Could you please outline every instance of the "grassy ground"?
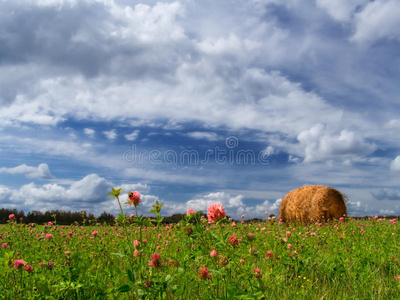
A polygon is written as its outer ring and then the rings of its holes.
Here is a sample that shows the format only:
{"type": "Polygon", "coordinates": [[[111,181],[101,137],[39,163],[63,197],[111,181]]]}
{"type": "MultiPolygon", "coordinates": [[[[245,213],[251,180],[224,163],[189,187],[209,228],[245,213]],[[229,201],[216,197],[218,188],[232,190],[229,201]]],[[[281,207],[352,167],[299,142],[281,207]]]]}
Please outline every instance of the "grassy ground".
{"type": "Polygon", "coordinates": [[[334,221],[329,223],[297,224],[281,224],[271,221],[248,224],[226,222],[210,225],[199,221],[192,224],[183,221],[176,225],[152,227],[134,225],[122,226],[28,226],[14,222],[0,227],[1,238],[0,259],[0,294],[6,299],[400,299],[400,273],[399,225],[392,220],[374,218],[361,220],[349,218],[344,221],[334,221]],[[24,260],[23,266],[18,267],[17,260],[24,260]]]}

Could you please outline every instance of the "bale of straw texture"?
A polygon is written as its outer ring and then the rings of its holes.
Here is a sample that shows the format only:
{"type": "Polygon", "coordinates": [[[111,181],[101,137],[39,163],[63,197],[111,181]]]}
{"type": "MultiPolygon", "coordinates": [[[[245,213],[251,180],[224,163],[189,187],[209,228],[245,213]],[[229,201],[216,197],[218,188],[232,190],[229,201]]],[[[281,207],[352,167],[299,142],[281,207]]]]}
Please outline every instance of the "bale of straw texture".
{"type": "Polygon", "coordinates": [[[347,197],[337,190],[333,188],[320,185],[312,185],[301,187],[288,193],[281,202],[280,209],[280,219],[284,222],[291,220],[297,220],[304,223],[306,222],[318,220],[325,220],[342,217],[347,214],[347,210],[345,202],[347,201],[347,197]]]}

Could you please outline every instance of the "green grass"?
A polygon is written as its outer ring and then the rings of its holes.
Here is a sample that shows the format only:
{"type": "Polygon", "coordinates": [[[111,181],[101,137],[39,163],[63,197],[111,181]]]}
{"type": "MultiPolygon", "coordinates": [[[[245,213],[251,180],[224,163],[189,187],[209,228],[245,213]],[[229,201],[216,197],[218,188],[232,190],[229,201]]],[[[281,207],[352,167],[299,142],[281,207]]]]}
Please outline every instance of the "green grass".
{"type": "Polygon", "coordinates": [[[0,294],[5,299],[311,299],[400,299],[400,281],[395,278],[400,275],[400,249],[398,244],[399,225],[388,220],[357,220],[350,218],[343,222],[336,221],[322,224],[280,224],[268,221],[250,224],[237,223],[234,228],[230,222],[211,225],[202,223],[188,224],[183,221],[178,225],[140,228],[136,224],[125,227],[100,226],[40,226],[32,227],[14,222],[0,227],[1,244],[8,243],[5,248],[0,248],[0,294]],[[32,267],[32,272],[15,268],[13,263],[20,258],[32,267]],[[154,252],[161,254],[161,267],[148,266],[154,252]],[[203,267],[207,268],[211,278],[200,278],[200,272],[203,267]],[[235,234],[239,243],[232,246],[228,238],[235,234]],[[141,240],[136,252],[142,255],[135,256],[133,240],[141,240]],[[211,257],[209,252],[214,249],[218,252],[218,257],[211,257]],[[50,240],[45,237],[47,233],[54,235],[50,240]],[[98,236],[91,235],[94,230],[98,230],[98,236]],[[257,274],[255,268],[261,270],[257,274]],[[289,230],[292,236],[287,236],[289,230]]]}

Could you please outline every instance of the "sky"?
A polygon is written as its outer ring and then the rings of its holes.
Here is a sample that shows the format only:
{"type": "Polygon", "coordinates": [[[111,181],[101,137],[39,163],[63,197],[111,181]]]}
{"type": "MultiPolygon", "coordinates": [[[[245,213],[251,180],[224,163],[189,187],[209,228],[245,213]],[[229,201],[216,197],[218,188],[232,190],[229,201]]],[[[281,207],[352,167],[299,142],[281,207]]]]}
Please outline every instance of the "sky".
{"type": "MultiPolygon", "coordinates": [[[[142,202],[138,208],[139,214],[147,215],[155,201],[165,203],[161,215],[170,215],[192,209],[205,211],[210,203],[223,203],[228,215],[235,218],[265,217],[264,213],[279,214],[280,201],[289,191],[310,184],[331,186],[346,194],[349,216],[400,215],[400,1],[394,0],[219,0],[144,1],[112,0],[0,0],[0,207],[29,211],[40,210],[88,211],[98,216],[104,211],[115,214],[120,210],[116,200],[107,198],[112,187],[123,187],[121,201],[125,202],[128,192],[138,190],[142,195],[142,202]]],[[[128,215],[134,212],[133,206],[125,206],[124,210],[128,215]]]]}

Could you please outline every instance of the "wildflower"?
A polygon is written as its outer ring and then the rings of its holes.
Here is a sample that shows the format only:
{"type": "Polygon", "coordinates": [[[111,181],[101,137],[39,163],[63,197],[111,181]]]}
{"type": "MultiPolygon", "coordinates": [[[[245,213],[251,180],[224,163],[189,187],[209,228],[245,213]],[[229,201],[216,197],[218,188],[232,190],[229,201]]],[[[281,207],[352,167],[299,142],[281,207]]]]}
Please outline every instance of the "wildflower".
{"type": "Polygon", "coordinates": [[[292,233],[290,231],[286,231],[286,236],[289,237],[290,237],[292,233]]]}
{"type": "Polygon", "coordinates": [[[256,253],[257,250],[256,247],[252,246],[254,247],[250,247],[249,249],[249,253],[252,254],[256,253]]]}
{"type": "Polygon", "coordinates": [[[267,254],[267,258],[271,258],[272,256],[272,252],[271,251],[267,251],[266,256],[267,254]]]}
{"type": "Polygon", "coordinates": [[[51,261],[50,260],[47,264],[47,267],[49,270],[53,270],[54,268],[54,263],[51,261]]]}
{"type": "Polygon", "coordinates": [[[70,232],[69,231],[68,236],[72,236],[72,232],[70,232]]]}
{"type": "Polygon", "coordinates": [[[128,193],[128,197],[130,202],[131,207],[132,205],[136,207],[137,207],[141,201],[140,197],[141,197],[140,193],[136,191],[134,192],[132,192],[132,191],[128,193]]]}
{"type": "Polygon", "coordinates": [[[214,223],[220,220],[226,216],[226,213],[221,203],[214,203],[209,206],[207,210],[207,214],[208,222],[209,224],[214,223]]]}
{"type": "Polygon", "coordinates": [[[13,267],[19,269],[23,268],[23,267],[25,263],[25,261],[21,260],[16,260],[14,263],[13,267]]]}
{"type": "Polygon", "coordinates": [[[243,220],[244,216],[244,215],[242,215],[241,217],[243,220]]]}
{"type": "Polygon", "coordinates": [[[226,266],[229,262],[228,258],[223,256],[223,257],[220,258],[218,262],[221,266],[226,266]]]}
{"type": "Polygon", "coordinates": [[[236,223],[233,221],[231,225],[232,227],[236,227],[236,223]]]}
{"type": "Polygon", "coordinates": [[[9,217],[10,220],[12,220],[16,217],[15,216],[14,214],[10,214],[9,217]]]}
{"type": "Polygon", "coordinates": [[[140,243],[140,241],[136,240],[134,240],[133,243],[136,248],[139,247],[140,243]]]}
{"type": "Polygon", "coordinates": [[[268,214],[268,212],[265,212],[266,217],[268,214]]]}
{"type": "Polygon", "coordinates": [[[250,241],[254,240],[255,236],[254,233],[250,232],[246,234],[246,236],[250,241]]]}
{"type": "Polygon", "coordinates": [[[208,279],[212,277],[210,273],[209,273],[207,268],[206,267],[202,267],[200,270],[200,274],[199,275],[200,279],[208,279]]]}
{"type": "Polygon", "coordinates": [[[292,248],[292,244],[288,244],[287,248],[288,246],[288,249],[291,249],[292,248]]]}
{"type": "Polygon", "coordinates": [[[338,220],[340,221],[344,221],[344,217],[342,217],[338,220]]]}
{"type": "Polygon", "coordinates": [[[255,275],[254,273],[255,278],[262,278],[262,274],[260,274],[260,272],[259,268],[254,268],[255,275]]]}
{"type": "Polygon", "coordinates": [[[50,226],[54,225],[53,224],[53,223],[49,221],[48,224],[50,226]]]}
{"type": "Polygon", "coordinates": [[[138,251],[138,249],[135,249],[133,253],[134,258],[135,257],[139,257],[137,256],[141,255],[141,253],[142,252],[138,251]]]}
{"type": "Polygon", "coordinates": [[[31,266],[30,265],[26,265],[25,270],[29,273],[31,273],[33,271],[31,266]]]}
{"type": "Polygon", "coordinates": [[[7,243],[3,243],[2,246],[2,248],[5,248],[9,245],[7,243]]]}
{"type": "Polygon", "coordinates": [[[154,283],[152,280],[150,280],[146,281],[143,285],[144,285],[144,287],[148,288],[152,286],[154,283]]]}
{"type": "Polygon", "coordinates": [[[95,230],[91,233],[93,236],[97,236],[98,235],[98,231],[96,230],[95,230]]]}
{"type": "Polygon", "coordinates": [[[190,226],[185,226],[181,229],[185,232],[186,232],[189,237],[193,232],[193,228],[190,226]]]}
{"type": "Polygon", "coordinates": [[[192,214],[196,214],[196,211],[192,209],[188,209],[186,214],[188,215],[186,216],[191,216],[192,214]]]}
{"type": "Polygon", "coordinates": [[[213,257],[219,256],[218,255],[218,253],[214,250],[213,250],[210,252],[210,256],[213,257]]]}
{"type": "Polygon", "coordinates": [[[229,243],[234,246],[238,244],[237,236],[234,234],[233,235],[229,237],[229,243]]]}
{"type": "Polygon", "coordinates": [[[53,235],[48,233],[46,235],[47,240],[48,239],[54,238],[53,237],[53,235]]]}
{"type": "Polygon", "coordinates": [[[282,241],[286,243],[287,242],[287,238],[282,238],[282,241]]]}
{"type": "Polygon", "coordinates": [[[68,255],[72,252],[68,251],[63,252],[66,254],[64,255],[68,255]]]}
{"type": "Polygon", "coordinates": [[[380,218],[376,221],[381,222],[384,220],[380,218]]]}
{"type": "Polygon", "coordinates": [[[149,266],[152,266],[156,268],[160,267],[162,263],[160,258],[162,257],[156,252],[152,255],[151,261],[150,259],[149,264],[149,266]]]}
{"type": "Polygon", "coordinates": [[[240,266],[241,265],[246,261],[244,259],[240,259],[239,262],[240,266]]]}

